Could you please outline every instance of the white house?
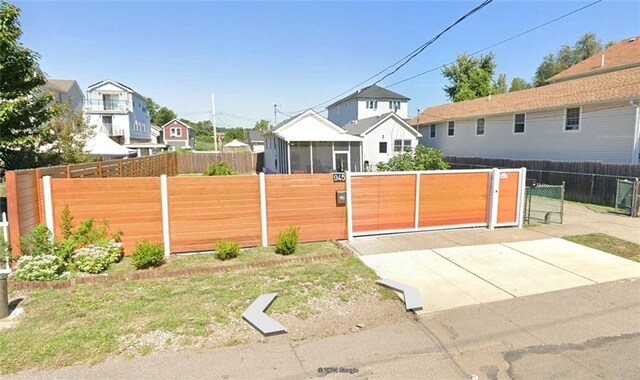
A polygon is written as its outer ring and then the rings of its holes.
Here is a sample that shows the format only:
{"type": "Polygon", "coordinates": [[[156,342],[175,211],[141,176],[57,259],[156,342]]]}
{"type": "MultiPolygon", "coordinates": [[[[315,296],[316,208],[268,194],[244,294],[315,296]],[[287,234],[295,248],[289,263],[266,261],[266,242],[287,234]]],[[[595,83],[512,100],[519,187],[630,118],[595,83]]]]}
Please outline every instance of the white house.
{"type": "Polygon", "coordinates": [[[446,155],[474,157],[569,161],[599,161],[611,163],[638,163],[640,151],[640,40],[633,38],[617,43],[551,78],[548,85],[535,88],[427,108],[409,123],[422,133],[421,144],[443,150],[446,155]]]}
{"type": "Polygon", "coordinates": [[[294,174],[299,173],[321,173],[336,172],[348,170],[356,172],[362,171],[362,137],[354,136],[338,126],[312,110],[308,110],[296,116],[281,122],[274,130],[265,132],[264,173],[294,174]]]}
{"type": "Polygon", "coordinates": [[[96,126],[98,132],[104,133],[125,145],[130,144],[151,142],[151,126],[145,97],[126,85],[112,80],[103,80],[88,87],[85,105],[85,112],[89,117],[89,124],[96,126]]]}
{"type": "Polygon", "coordinates": [[[259,153],[264,152],[264,137],[263,132],[256,130],[247,130],[247,137],[245,142],[249,145],[253,153],[259,153]]]}
{"type": "Polygon", "coordinates": [[[389,112],[382,115],[352,121],[343,126],[348,133],[363,138],[363,163],[365,171],[375,170],[377,163],[382,162],[386,162],[395,155],[415,149],[418,144],[418,139],[423,136],[413,127],[407,123],[404,119],[394,112],[389,112]]]}
{"type": "Polygon", "coordinates": [[[355,92],[350,95],[335,102],[327,107],[328,113],[328,119],[335,124],[342,126],[354,120],[362,119],[382,115],[390,112],[394,112],[404,119],[408,118],[408,102],[410,99],[387,89],[375,85],[371,85],[355,92]]]}
{"type": "Polygon", "coordinates": [[[76,80],[67,80],[47,78],[47,82],[46,83],[39,92],[39,94],[50,93],[54,96],[54,102],[61,104],[68,104],[68,112],[81,112],[83,108],[84,97],[81,89],[76,80]]]}

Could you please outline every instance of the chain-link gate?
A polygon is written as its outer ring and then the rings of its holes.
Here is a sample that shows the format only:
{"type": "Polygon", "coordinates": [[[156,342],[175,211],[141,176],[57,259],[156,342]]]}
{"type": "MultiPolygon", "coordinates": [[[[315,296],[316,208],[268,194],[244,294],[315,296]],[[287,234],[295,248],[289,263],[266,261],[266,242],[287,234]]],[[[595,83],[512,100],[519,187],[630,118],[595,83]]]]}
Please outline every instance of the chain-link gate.
{"type": "Polygon", "coordinates": [[[634,217],[638,217],[640,202],[640,182],[637,180],[633,182],[626,180],[618,180],[617,183],[616,199],[615,206],[616,210],[621,210],[628,215],[634,217]]]}
{"type": "Polygon", "coordinates": [[[546,223],[563,223],[564,200],[565,189],[564,182],[560,185],[553,185],[539,184],[532,182],[526,187],[524,223],[529,224],[539,222],[546,223]]]}

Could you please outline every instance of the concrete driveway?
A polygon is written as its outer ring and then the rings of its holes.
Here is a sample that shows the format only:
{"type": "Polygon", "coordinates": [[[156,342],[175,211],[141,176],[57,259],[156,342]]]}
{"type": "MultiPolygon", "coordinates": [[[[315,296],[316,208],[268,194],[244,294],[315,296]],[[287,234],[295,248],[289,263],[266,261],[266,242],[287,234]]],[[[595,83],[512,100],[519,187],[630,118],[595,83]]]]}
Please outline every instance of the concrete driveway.
{"type": "Polygon", "coordinates": [[[640,264],[597,250],[557,238],[508,243],[453,247],[377,254],[361,256],[362,261],[377,272],[379,276],[408,284],[420,289],[423,302],[422,314],[470,305],[479,304],[605,282],[640,277],[640,264]]]}

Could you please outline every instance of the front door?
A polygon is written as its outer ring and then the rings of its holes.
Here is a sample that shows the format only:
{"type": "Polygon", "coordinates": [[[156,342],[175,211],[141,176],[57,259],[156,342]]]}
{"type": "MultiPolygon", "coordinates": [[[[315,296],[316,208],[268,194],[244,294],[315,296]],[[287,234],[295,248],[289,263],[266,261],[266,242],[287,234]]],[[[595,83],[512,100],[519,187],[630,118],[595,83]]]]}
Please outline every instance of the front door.
{"type": "Polygon", "coordinates": [[[335,152],[334,155],[334,170],[338,171],[339,172],[343,172],[349,169],[349,164],[348,153],[335,152]]]}

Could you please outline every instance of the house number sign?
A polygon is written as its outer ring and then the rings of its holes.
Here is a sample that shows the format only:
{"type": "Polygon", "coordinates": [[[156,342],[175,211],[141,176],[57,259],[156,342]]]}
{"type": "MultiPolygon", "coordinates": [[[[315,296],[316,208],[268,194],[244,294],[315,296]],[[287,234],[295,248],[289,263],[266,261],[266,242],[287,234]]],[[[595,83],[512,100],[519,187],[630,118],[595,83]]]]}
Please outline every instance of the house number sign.
{"type": "Polygon", "coordinates": [[[333,182],[345,182],[346,180],[345,174],[343,173],[335,173],[337,174],[333,174],[333,182]]]}

